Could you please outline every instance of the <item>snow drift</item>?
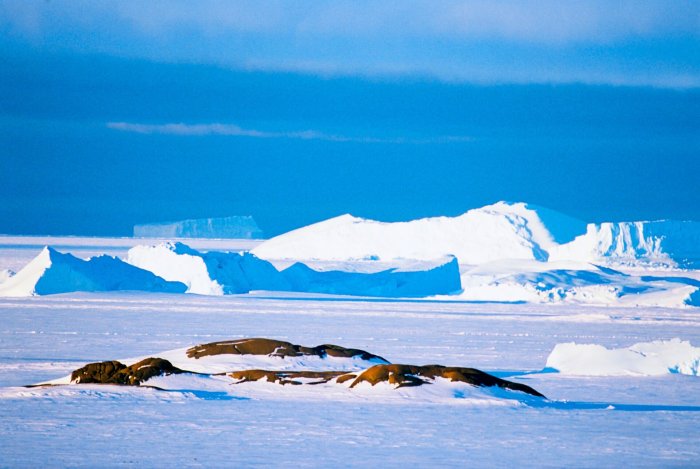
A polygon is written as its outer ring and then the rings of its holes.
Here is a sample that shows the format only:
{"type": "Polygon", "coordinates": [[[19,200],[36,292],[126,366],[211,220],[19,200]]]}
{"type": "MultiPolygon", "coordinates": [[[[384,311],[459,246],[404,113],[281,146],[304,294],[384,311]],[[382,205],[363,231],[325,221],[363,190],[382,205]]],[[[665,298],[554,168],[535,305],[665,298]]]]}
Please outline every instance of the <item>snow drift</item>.
{"type": "Polygon", "coordinates": [[[548,357],[546,367],[564,374],[579,375],[602,376],[635,375],[661,375],[671,373],[677,373],[697,376],[700,365],[700,348],[692,346],[689,342],[676,338],[671,340],[640,343],[635,344],[627,348],[609,349],[600,345],[588,344],[565,343],[556,345],[548,357]]]}
{"type": "Polygon", "coordinates": [[[547,209],[523,203],[499,203],[471,210],[460,216],[427,218],[405,222],[387,223],[344,215],[292,231],[264,242],[253,250],[256,255],[264,259],[373,260],[410,259],[430,260],[453,254],[461,265],[476,265],[499,260],[573,261],[593,263],[679,266],[692,268],[700,264],[700,222],[658,221],[590,224],[547,209]]]}
{"type": "Polygon", "coordinates": [[[181,221],[135,225],[133,231],[135,237],[176,238],[223,238],[256,239],[262,238],[263,234],[252,216],[231,216],[220,218],[190,219],[181,221]]]}
{"type": "Polygon", "coordinates": [[[0,296],[24,296],[41,295],[81,291],[95,292],[100,291],[134,290],[160,292],[182,293],[187,288],[181,283],[167,281],[151,273],[128,264],[117,258],[104,255],[86,260],[80,259],[70,254],[61,253],[49,247],[45,247],[40,254],[15,275],[0,285],[0,296]]]}

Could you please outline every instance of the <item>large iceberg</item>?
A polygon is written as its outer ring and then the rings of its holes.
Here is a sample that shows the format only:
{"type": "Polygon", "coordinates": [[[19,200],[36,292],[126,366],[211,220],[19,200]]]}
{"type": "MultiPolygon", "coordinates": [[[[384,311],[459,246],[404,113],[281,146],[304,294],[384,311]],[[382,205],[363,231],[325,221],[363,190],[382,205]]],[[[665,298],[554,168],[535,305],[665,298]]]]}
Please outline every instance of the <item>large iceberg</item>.
{"type": "Polygon", "coordinates": [[[47,246],[40,254],[15,275],[11,277],[0,285],[0,296],[24,296],[41,295],[81,291],[95,292],[104,291],[135,290],[157,292],[182,293],[186,288],[183,283],[166,281],[150,272],[128,264],[117,258],[104,255],[85,260],[80,259],[70,254],[59,252],[47,246]]]}
{"type": "MultiPolygon", "coordinates": [[[[700,265],[700,223],[689,221],[625,222],[590,224],[547,209],[522,203],[499,202],[455,217],[437,217],[397,223],[386,223],[344,215],[289,232],[262,243],[250,252],[201,252],[179,243],[132,247],[127,256],[128,264],[154,273],[157,280],[177,282],[190,293],[209,295],[239,294],[257,290],[400,298],[434,297],[466,301],[497,301],[667,307],[700,306],[700,271],[692,269],[700,265]]],[[[40,283],[38,274],[28,280],[24,271],[14,276],[0,272],[0,294],[19,291],[23,294],[42,294],[48,292],[105,289],[124,289],[135,282],[107,283],[108,271],[119,278],[128,278],[111,259],[88,261],[94,266],[105,263],[99,270],[77,277],[78,269],[53,269],[54,284],[64,284],[63,291],[45,279],[40,283]],[[58,282],[58,271],[67,278],[58,282]]],[[[139,279],[137,289],[156,289],[145,279],[139,279]]],[[[49,250],[44,256],[57,257],[57,252],[49,250]]]]}
{"type": "Polygon", "coordinates": [[[574,218],[543,208],[523,203],[498,203],[469,211],[457,217],[434,217],[405,222],[387,223],[344,215],[292,231],[263,242],[251,251],[259,257],[269,259],[323,260],[328,261],[374,259],[410,259],[431,260],[449,255],[456,256],[460,265],[477,265],[500,260],[573,261],[613,265],[649,265],[694,268],[700,265],[700,223],[689,221],[657,221],[587,224],[574,218]]]}
{"type": "Polygon", "coordinates": [[[262,238],[263,234],[252,216],[230,216],[221,218],[191,219],[181,221],[145,224],[136,224],[133,229],[134,237],[167,238],[217,238],[258,239],[262,238]]]}
{"type": "Polygon", "coordinates": [[[264,242],[252,250],[257,256],[269,259],[307,259],[340,260],[377,259],[385,260],[402,259],[432,260],[448,256],[455,256],[460,264],[479,264],[498,259],[525,259],[543,261],[548,260],[550,248],[558,245],[557,240],[572,239],[572,234],[585,232],[585,223],[562,214],[548,211],[547,218],[556,229],[550,231],[534,208],[522,203],[514,204],[500,203],[469,211],[457,217],[434,217],[405,222],[387,223],[344,215],[292,231],[264,242]]]}
{"type": "Polygon", "coordinates": [[[423,262],[402,268],[389,268],[374,272],[358,272],[315,269],[301,263],[296,263],[279,272],[272,264],[249,253],[199,252],[181,243],[165,243],[155,246],[137,246],[129,250],[127,262],[152,272],[166,279],[184,283],[188,288],[187,292],[208,295],[218,295],[248,292],[252,290],[286,291],[384,297],[421,297],[454,293],[460,290],[459,268],[456,259],[452,258],[430,263],[423,262]]]}

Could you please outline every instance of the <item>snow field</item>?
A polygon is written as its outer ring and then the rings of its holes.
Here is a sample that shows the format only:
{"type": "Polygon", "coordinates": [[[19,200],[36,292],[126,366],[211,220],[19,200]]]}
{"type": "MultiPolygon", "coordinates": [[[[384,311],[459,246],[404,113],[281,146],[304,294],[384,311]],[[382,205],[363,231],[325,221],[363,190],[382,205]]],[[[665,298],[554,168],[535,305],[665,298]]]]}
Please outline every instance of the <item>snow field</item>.
{"type": "Polygon", "coordinates": [[[329,464],[363,466],[370,460],[402,465],[520,464],[538,466],[614,466],[623,463],[638,466],[688,466],[700,457],[695,440],[700,405],[698,377],[670,373],[656,376],[587,376],[540,372],[558,343],[597,343],[611,350],[674,337],[700,345],[700,320],[694,310],[655,308],[600,308],[572,305],[492,304],[314,299],[268,299],[249,295],[216,297],[115,292],[0,299],[0,434],[0,455],[7,466],[33,466],[50,454],[55,465],[90,466],[111,460],[116,465],[251,465],[289,462],[302,466],[329,464]],[[320,389],[260,382],[224,387],[218,380],[169,382],[170,391],[95,385],[34,388],[15,387],[60,377],[81,364],[121,357],[151,356],[159,352],[228,338],[268,336],[303,344],[334,343],[368,350],[395,362],[470,366],[530,385],[547,396],[554,403],[545,407],[496,395],[465,394],[460,397],[439,386],[391,394],[380,389],[326,394],[320,389]]]}

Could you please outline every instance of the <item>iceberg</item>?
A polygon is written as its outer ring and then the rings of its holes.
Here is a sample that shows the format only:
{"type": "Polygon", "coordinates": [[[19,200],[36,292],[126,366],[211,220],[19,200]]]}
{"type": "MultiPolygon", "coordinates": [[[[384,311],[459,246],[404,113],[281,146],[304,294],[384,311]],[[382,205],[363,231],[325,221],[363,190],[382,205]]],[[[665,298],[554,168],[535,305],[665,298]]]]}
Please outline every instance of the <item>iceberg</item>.
{"type": "Polygon", "coordinates": [[[208,295],[247,293],[252,290],[285,291],[383,297],[420,297],[454,293],[460,290],[459,267],[455,258],[445,259],[430,263],[425,262],[408,264],[403,268],[393,267],[377,272],[356,272],[336,270],[317,270],[302,263],[296,263],[281,271],[277,270],[273,264],[250,253],[200,252],[180,243],[169,242],[154,246],[137,246],[128,251],[127,262],[149,271],[168,280],[178,281],[187,285],[187,292],[208,295]]]}
{"type": "Polygon", "coordinates": [[[549,257],[548,251],[560,241],[570,238],[573,233],[585,233],[585,222],[549,210],[546,217],[556,229],[551,231],[545,225],[535,208],[523,203],[510,204],[504,202],[469,211],[457,217],[435,217],[403,222],[387,223],[344,215],[292,231],[263,242],[252,251],[259,257],[267,259],[289,259],[350,260],[373,259],[383,260],[402,259],[432,260],[454,255],[460,264],[479,264],[499,259],[519,259],[547,261],[549,257]]]}
{"type": "Polygon", "coordinates": [[[183,293],[186,288],[183,283],[166,281],[150,272],[128,264],[117,258],[105,255],[83,260],[66,253],[61,253],[50,247],[45,247],[41,253],[16,274],[0,285],[0,296],[18,297],[84,291],[90,292],[105,291],[134,290],[156,292],[183,293]]]}
{"type": "Polygon", "coordinates": [[[679,221],[665,220],[663,221],[648,221],[589,224],[585,234],[577,237],[571,242],[560,246],[552,252],[552,258],[596,262],[605,261],[609,263],[625,264],[662,265],[696,269],[700,267],[700,223],[691,221],[679,221]]]}
{"type": "Polygon", "coordinates": [[[285,259],[334,261],[415,259],[430,260],[450,255],[457,257],[459,265],[477,265],[504,260],[548,262],[557,261],[571,261],[609,265],[646,266],[692,268],[700,267],[700,222],[686,221],[649,221],[590,224],[548,209],[523,203],[499,202],[495,204],[471,210],[457,217],[433,217],[404,222],[383,222],[344,215],[294,230],[263,242],[251,251],[259,257],[271,260],[285,259]]]}
{"type": "Polygon", "coordinates": [[[414,298],[453,294],[461,290],[459,268],[456,258],[452,257],[450,260],[417,270],[393,268],[374,273],[350,272],[337,270],[323,271],[315,270],[302,263],[296,263],[284,270],[282,274],[289,283],[292,291],[345,295],[403,298],[414,298]]]}
{"type": "Polygon", "coordinates": [[[258,226],[252,216],[230,216],[221,218],[190,219],[181,221],[145,224],[138,224],[134,226],[133,235],[138,238],[222,238],[245,239],[259,239],[263,237],[263,233],[258,226]]]}
{"type": "Polygon", "coordinates": [[[212,251],[204,253],[191,248],[184,244],[168,242],[153,246],[136,246],[128,251],[127,263],[148,270],[165,279],[184,283],[187,287],[187,292],[206,295],[217,295],[241,293],[247,293],[252,290],[290,290],[286,280],[272,264],[247,252],[233,253],[212,251]]]}
{"type": "Polygon", "coordinates": [[[692,346],[690,342],[676,339],[638,343],[626,348],[609,349],[601,345],[591,344],[562,343],[555,346],[547,360],[547,368],[569,375],[604,376],[639,375],[650,376],[674,373],[697,376],[700,369],[700,348],[692,346]]]}

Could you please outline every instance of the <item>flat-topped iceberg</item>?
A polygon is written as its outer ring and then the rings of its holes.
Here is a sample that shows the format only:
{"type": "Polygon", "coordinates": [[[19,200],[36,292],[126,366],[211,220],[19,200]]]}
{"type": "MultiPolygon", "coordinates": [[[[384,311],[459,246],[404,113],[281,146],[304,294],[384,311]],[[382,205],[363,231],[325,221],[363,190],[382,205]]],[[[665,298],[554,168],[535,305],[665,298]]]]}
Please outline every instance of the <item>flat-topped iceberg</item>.
{"type": "Polygon", "coordinates": [[[192,219],[170,222],[139,224],[135,225],[133,231],[134,237],[169,238],[225,238],[248,239],[261,239],[263,234],[252,216],[228,216],[230,217],[196,219],[192,219]]]}
{"type": "Polygon", "coordinates": [[[323,271],[315,270],[302,263],[296,263],[284,270],[282,274],[289,283],[292,291],[345,295],[353,295],[404,298],[417,298],[458,293],[461,289],[458,261],[453,257],[430,265],[426,265],[419,269],[412,269],[392,268],[372,273],[333,270],[323,271]]]}

